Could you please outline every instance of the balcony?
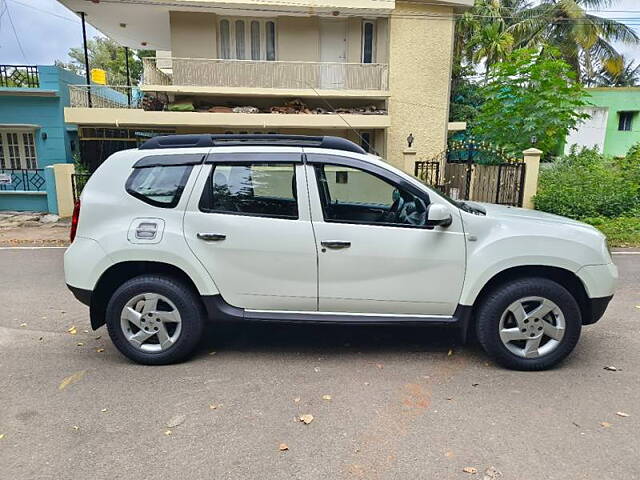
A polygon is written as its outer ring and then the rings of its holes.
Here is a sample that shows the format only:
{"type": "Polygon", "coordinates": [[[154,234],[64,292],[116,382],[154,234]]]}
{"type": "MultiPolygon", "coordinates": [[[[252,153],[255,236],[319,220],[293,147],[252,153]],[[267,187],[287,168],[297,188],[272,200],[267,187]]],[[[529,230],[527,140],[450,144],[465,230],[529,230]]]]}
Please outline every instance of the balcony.
{"type": "Polygon", "coordinates": [[[279,95],[303,96],[306,91],[309,96],[321,96],[325,95],[340,96],[388,97],[388,64],[338,63],[291,61],[263,61],[189,58],[144,58],[143,90],[150,90],[183,93],[240,94],[279,95]]]}
{"type": "Polygon", "coordinates": [[[40,86],[38,67],[35,65],[0,65],[0,87],[7,88],[39,88],[40,86]]]}

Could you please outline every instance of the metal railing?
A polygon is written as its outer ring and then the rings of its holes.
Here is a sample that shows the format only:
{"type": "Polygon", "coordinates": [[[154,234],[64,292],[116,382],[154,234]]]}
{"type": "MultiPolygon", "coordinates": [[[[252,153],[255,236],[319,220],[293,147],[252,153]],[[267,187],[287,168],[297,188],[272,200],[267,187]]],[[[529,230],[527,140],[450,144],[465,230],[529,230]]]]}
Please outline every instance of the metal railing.
{"type": "Polygon", "coordinates": [[[0,87],[31,88],[38,88],[40,87],[38,69],[36,65],[0,65],[0,87]]]}
{"type": "Polygon", "coordinates": [[[44,169],[4,169],[0,168],[0,191],[34,191],[41,192],[46,191],[46,182],[44,174],[44,169]]]}
{"type": "Polygon", "coordinates": [[[388,64],[310,62],[296,61],[265,61],[189,58],[164,58],[146,57],[142,59],[144,68],[143,81],[144,85],[166,85],[208,87],[236,87],[289,89],[370,90],[388,91],[388,64]],[[157,63],[171,66],[171,70],[158,68],[157,63]]]}
{"type": "Polygon", "coordinates": [[[98,85],[70,85],[69,88],[71,107],[100,108],[142,108],[142,95],[137,87],[98,85]]]}

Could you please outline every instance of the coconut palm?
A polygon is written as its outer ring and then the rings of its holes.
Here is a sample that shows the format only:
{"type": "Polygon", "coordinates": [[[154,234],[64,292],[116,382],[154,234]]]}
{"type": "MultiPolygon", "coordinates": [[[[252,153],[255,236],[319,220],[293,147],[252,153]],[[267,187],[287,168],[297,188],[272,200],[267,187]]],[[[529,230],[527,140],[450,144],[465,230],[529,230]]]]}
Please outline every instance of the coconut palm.
{"type": "Polygon", "coordinates": [[[516,47],[534,47],[544,45],[554,46],[560,51],[565,61],[570,64],[582,81],[589,81],[598,70],[598,66],[602,66],[616,58],[620,58],[620,54],[613,45],[614,41],[636,46],[640,40],[632,28],[620,22],[588,13],[588,10],[599,9],[613,5],[616,0],[541,0],[539,4],[528,7],[514,13],[514,21],[508,30],[516,37],[516,47]]]}
{"type": "Polygon", "coordinates": [[[604,63],[601,69],[595,77],[590,79],[589,86],[614,87],[628,87],[637,86],[640,80],[640,65],[635,63],[633,60],[628,61],[625,57],[621,56],[610,60],[604,63]]]}

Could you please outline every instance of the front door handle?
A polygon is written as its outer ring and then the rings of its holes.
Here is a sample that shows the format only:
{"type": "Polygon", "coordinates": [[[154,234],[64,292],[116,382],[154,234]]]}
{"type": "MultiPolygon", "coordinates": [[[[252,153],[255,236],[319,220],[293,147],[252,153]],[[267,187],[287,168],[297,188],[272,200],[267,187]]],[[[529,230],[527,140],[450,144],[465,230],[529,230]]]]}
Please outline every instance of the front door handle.
{"type": "Polygon", "coordinates": [[[321,241],[321,246],[326,248],[333,249],[341,249],[348,248],[351,246],[351,242],[347,241],[321,241]]]}
{"type": "Polygon", "coordinates": [[[197,238],[206,241],[222,241],[226,239],[226,235],[224,234],[210,233],[197,233],[197,238]]]}

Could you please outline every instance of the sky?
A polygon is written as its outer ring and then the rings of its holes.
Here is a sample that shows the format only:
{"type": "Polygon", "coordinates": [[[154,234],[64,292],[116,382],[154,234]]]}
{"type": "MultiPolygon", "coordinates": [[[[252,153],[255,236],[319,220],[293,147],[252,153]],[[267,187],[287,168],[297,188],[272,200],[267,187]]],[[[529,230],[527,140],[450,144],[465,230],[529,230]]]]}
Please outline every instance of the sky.
{"type": "MultiPolygon", "coordinates": [[[[0,64],[51,64],[57,59],[68,61],[67,53],[71,47],[81,47],[82,35],[80,20],[77,16],[55,0],[0,0],[0,64]]],[[[613,4],[600,14],[621,21],[634,19],[632,23],[640,35],[640,0],[614,0],[613,4]],[[639,13],[616,12],[616,10],[634,10],[639,13]]],[[[621,52],[640,61],[640,47],[631,47],[619,46],[621,52]]],[[[100,33],[89,25],[87,34],[90,38],[100,33]]]]}

